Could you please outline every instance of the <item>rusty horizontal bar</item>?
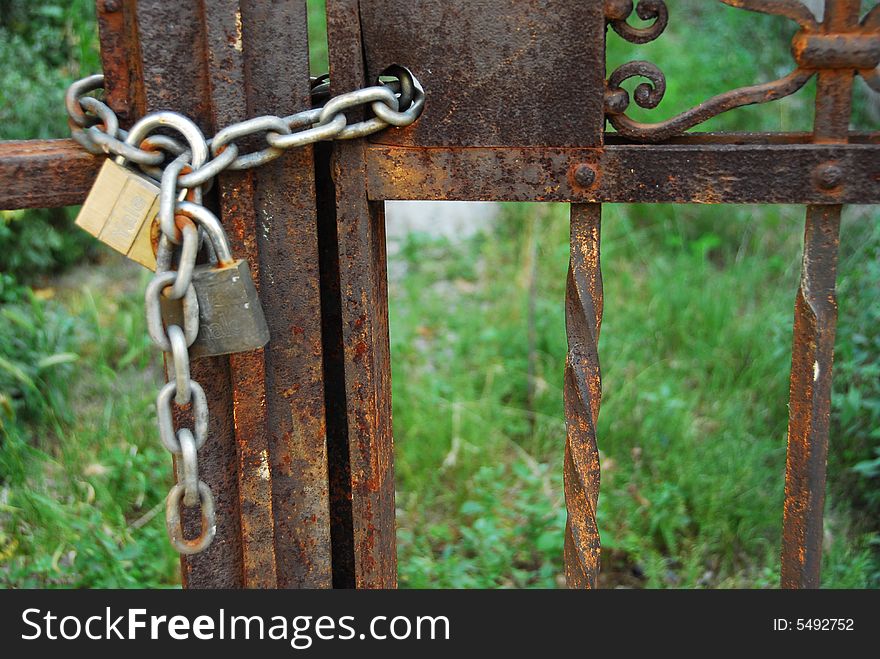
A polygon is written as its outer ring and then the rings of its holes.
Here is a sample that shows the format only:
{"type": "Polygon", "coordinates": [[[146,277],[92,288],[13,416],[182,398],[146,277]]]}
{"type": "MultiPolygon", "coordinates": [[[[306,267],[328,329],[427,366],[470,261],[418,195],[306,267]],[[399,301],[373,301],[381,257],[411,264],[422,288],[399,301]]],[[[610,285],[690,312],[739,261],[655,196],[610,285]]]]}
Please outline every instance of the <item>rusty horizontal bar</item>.
{"type": "Polygon", "coordinates": [[[367,149],[368,191],[371,200],[470,200],[636,203],[794,203],[827,204],[880,202],[880,146],[873,144],[827,145],[804,144],[685,142],[651,146],[611,143],[603,149],[520,148],[417,148],[373,144],[367,149]]]}
{"type": "Polygon", "coordinates": [[[805,68],[826,69],[874,69],[880,62],[880,40],[876,34],[844,35],[807,34],[799,36],[794,42],[793,51],[799,64],[805,68]]]}
{"type": "MultiPolygon", "coordinates": [[[[621,203],[880,203],[880,134],[853,134],[848,145],[817,145],[804,143],[802,134],[777,134],[704,134],[679,138],[667,144],[647,147],[627,143],[609,135],[609,144],[603,149],[515,148],[416,148],[371,144],[367,150],[370,199],[612,202],[621,203]],[[844,184],[829,191],[816,185],[815,168],[833,162],[844,175],[844,184]],[[571,181],[572,168],[584,163],[597,168],[596,187],[585,189],[571,181]]],[[[72,140],[0,141],[0,209],[54,207],[82,203],[104,158],[88,154],[72,140]]]]}
{"type": "MultiPolygon", "coordinates": [[[[792,144],[810,145],[814,143],[813,132],[756,132],[690,132],[664,140],[663,145],[686,145],[695,146],[707,144],[745,145],[792,144]]],[[[880,132],[850,132],[848,136],[848,144],[880,144],[880,132]]],[[[605,145],[616,144],[634,145],[638,143],[615,132],[606,132],[604,140],[605,145]]]]}
{"type": "Polygon", "coordinates": [[[104,159],[90,154],[70,138],[56,140],[0,141],[0,209],[39,208],[73,205],[82,203],[104,159]]]}

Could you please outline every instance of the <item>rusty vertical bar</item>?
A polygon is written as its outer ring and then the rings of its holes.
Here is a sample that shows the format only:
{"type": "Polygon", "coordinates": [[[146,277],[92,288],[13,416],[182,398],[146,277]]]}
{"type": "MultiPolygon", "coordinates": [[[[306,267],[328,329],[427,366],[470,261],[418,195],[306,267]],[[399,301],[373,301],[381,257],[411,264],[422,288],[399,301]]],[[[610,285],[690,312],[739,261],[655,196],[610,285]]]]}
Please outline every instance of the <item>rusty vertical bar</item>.
{"type": "MultiPolygon", "coordinates": [[[[266,374],[265,350],[257,350],[230,356],[230,362],[236,446],[239,507],[241,513],[242,587],[277,587],[274,547],[274,533],[268,441],[266,374]]],[[[235,0],[204,0],[203,13],[210,95],[211,133],[215,132],[221,127],[248,117],[248,88],[245,71],[246,56],[243,44],[243,22],[240,3],[235,0]]],[[[219,204],[222,220],[236,254],[248,259],[255,285],[261,291],[260,254],[255,240],[254,219],[258,216],[255,204],[254,173],[224,173],[219,179],[219,204]]]]}
{"type": "MultiPolygon", "coordinates": [[[[311,148],[289,153],[256,172],[223,174],[218,184],[217,206],[235,253],[248,258],[270,328],[271,342],[263,351],[193,361],[193,377],[205,386],[211,413],[209,441],[199,453],[200,475],[213,490],[217,503],[217,536],[209,550],[182,560],[185,587],[330,587],[331,577],[327,475],[314,176],[311,148]]],[[[249,0],[184,0],[174,3],[143,0],[131,6],[136,15],[141,47],[146,110],[170,109],[192,116],[208,136],[229,123],[263,112],[287,116],[310,105],[306,13],[304,0],[287,0],[270,4],[249,0]]]]}
{"type": "MultiPolygon", "coordinates": [[[[214,124],[206,62],[205,38],[201,2],[197,0],[181,0],[171,3],[154,0],[130,0],[139,38],[145,112],[163,109],[173,110],[189,116],[209,135],[214,124]]],[[[217,533],[213,544],[203,553],[182,559],[182,579],[185,587],[241,587],[243,573],[237,461],[228,357],[196,359],[192,364],[192,378],[204,384],[210,411],[209,440],[199,452],[199,473],[214,494],[217,511],[217,533]]],[[[194,535],[199,520],[185,514],[188,535],[194,535]]]]}
{"type": "Polygon", "coordinates": [[[100,50],[104,80],[105,100],[117,115],[121,125],[126,128],[133,122],[133,118],[143,112],[143,87],[138,82],[143,79],[137,39],[135,3],[130,0],[96,0],[96,11],[100,40],[100,50]]]}
{"type": "MultiPolygon", "coordinates": [[[[265,350],[266,415],[278,588],[329,588],[332,584],[326,429],[325,422],[321,311],[313,149],[309,147],[294,150],[254,172],[255,215],[250,218],[246,242],[255,241],[259,249],[260,291],[272,338],[265,350]]],[[[306,0],[286,0],[269,3],[258,0],[244,0],[241,10],[249,116],[268,114],[287,115],[311,107],[306,0]]],[[[261,458],[258,477],[263,479],[265,466],[261,458]]]]}
{"type": "MultiPolygon", "coordinates": [[[[252,172],[223,174],[220,180],[220,209],[235,252],[247,257],[265,310],[272,340],[264,349],[230,356],[235,425],[244,587],[330,587],[331,581],[326,457],[316,219],[312,154],[309,148],[297,150],[252,172]]],[[[287,0],[269,5],[255,1],[204,0],[204,16],[214,129],[261,114],[288,115],[310,106],[306,7],[304,0],[287,0]]]]}
{"type": "MultiPolygon", "coordinates": [[[[332,522],[335,587],[394,588],[397,582],[391,410],[390,360],[384,218],[383,203],[367,202],[365,152],[362,140],[335,145],[331,166],[335,190],[335,217],[340,325],[324,332],[339,348],[340,367],[344,372],[344,386],[336,394],[344,396],[345,422],[334,425],[335,431],[328,438],[329,463],[334,514],[332,522]]],[[[328,0],[327,7],[330,72],[334,95],[366,85],[358,0],[328,0]]],[[[342,411],[344,402],[327,399],[328,409],[342,411]]]]}
{"type": "MultiPolygon", "coordinates": [[[[841,205],[828,206],[810,206],[807,210],[801,282],[796,299],[794,324],[784,513],[781,584],[783,588],[818,588],[820,584],[824,508],[834,341],[837,321],[836,276],[841,205]]],[[[854,71],[845,69],[819,71],[817,90],[814,141],[818,143],[846,143],[851,113],[851,95],[854,71]]],[[[860,0],[826,0],[822,32],[841,33],[858,26],[860,0]]],[[[816,171],[816,177],[828,176],[830,164],[816,171]]]]}
{"type": "MultiPolygon", "coordinates": [[[[597,521],[597,510],[600,482],[600,467],[596,428],[601,401],[601,374],[598,349],[604,302],[600,258],[602,204],[572,204],[570,211],[570,260],[566,292],[566,329],[568,344],[564,383],[564,403],[566,422],[566,439],[563,468],[563,477],[567,516],[564,538],[564,559],[567,587],[572,588],[597,589],[600,566],[600,537],[597,521]]],[[[594,31],[593,57],[604,63],[606,54],[605,29],[594,31]]],[[[594,110],[591,114],[596,118],[593,139],[601,147],[604,143],[604,112],[594,110]]],[[[586,178],[578,181],[578,173],[574,174],[576,184],[590,186],[594,183],[596,171],[585,163],[582,171],[586,178]]],[[[605,26],[603,8],[596,6],[592,22],[605,26]]],[[[602,65],[595,67],[594,76],[604,72],[602,65]]]]}
{"type": "Polygon", "coordinates": [[[598,352],[598,342],[603,310],[603,296],[600,260],[601,204],[580,204],[571,206],[570,263],[566,294],[566,328],[568,340],[568,355],[566,364],[564,394],[567,435],[564,460],[564,488],[568,517],[566,525],[564,550],[567,585],[571,588],[596,588],[599,569],[600,541],[596,517],[600,478],[599,459],[596,435],[596,425],[601,399],[601,377],[598,352]]]}

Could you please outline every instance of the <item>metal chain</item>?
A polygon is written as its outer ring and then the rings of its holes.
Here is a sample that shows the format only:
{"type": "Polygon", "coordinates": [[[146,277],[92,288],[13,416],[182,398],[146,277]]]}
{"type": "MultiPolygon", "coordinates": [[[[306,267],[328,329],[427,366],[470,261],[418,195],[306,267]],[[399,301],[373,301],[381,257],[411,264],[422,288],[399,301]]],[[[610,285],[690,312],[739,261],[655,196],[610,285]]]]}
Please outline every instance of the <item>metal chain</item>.
{"type": "MultiPolygon", "coordinates": [[[[424,107],[425,95],[421,84],[406,68],[397,66],[388,72],[398,79],[335,96],[321,106],[284,117],[268,115],[253,118],[225,127],[209,142],[212,158],[202,166],[179,177],[178,186],[192,188],[205,185],[225,169],[242,170],[261,166],[279,157],[286,150],[322,141],[354,139],[367,136],[391,126],[403,127],[412,124],[420,115],[424,107]],[[236,141],[254,135],[262,135],[267,146],[254,152],[242,153],[236,141]],[[350,123],[346,115],[365,105],[370,106],[375,116],[369,119],[350,123]]],[[[127,132],[119,128],[116,115],[105,103],[87,94],[104,87],[104,76],[97,74],[73,83],[66,92],[65,103],[73,138],[91,153],[105,153],[122,157],[140,166],[143,171],[157,179],[161,177],[160,165],[166,160],[165,150],[178,157],[187,150],[177,141],[162,135],[154,135],[138,146],[125,143],[127,132]]],[[[327,75],[312,79],[312,99],[319,102],[328,97],[329,81],[327,75]]]]}
{"type": "Polygon", "coordinates": [[[213,496],[209,487],[199,479],[197,453],[207,440],[209,413],[206,394],[200,384],[191,377],[188,347],[192,345],[198,335],[199,319],[198,299],[191,281],[198,247],[198,232],[194,223],[187,218],[180,218],[179,227],[182,237],[177,270],[170,269],[170,254],[175,248],[163,235],[160,241],[160,259],[156,274],[147,287],[145,298],[148,332],[154,344],[169,355],[174,378],[161,388],[156,401],[159,435],[163,445],[173,454],[176,464],[176,482],[166,500],[166,525],[172,545],[182,554],[194,554],[202,551],[210,545],[216,532],[216,522],[213,496]],[[181,522],[180,503],[188,507],[200,505],[202,516],[201,532],[194,540],[185,539],[181,522]],[[163,325],[161,296],[171,300],[181,300],[183,328],[176,324],[163,325]],[[193,429],[174,427],[172,405],[183,406],[192,405],[193,429]]]}
{"type": "MultiPolygon", "coordinates": [[[[199,302],[192,282],[205,214],[219,222],[201,203],[201,190],[197,188],[184,195],[179,194],[178,176],[188,168],[189,152],[184,152],[168,165],[162,175],[160,187],[160,236],[157,254],[156,274],[147,288],[145,299],[148,332],[154,344],[168,355],[174,377],[159,391],[156,404],[160,438],[164,446],[174,455],[176,482],[166,498],[166,525],[171,543],[180,554],[199,553],[209,546],[216,532],[216,521],[214,500],[210,487],[199,478],[197,453],[207,440],[209,413],[206,395],[200,384],[191,377],[189,348],[197,338],[199,329],[199,302]],[[181,502],[185,507],[200,506],[202,520],[199,535],[193,539],[186,539],[182,526],[180,511],[181,502]],[[183,327],[163,321],[161,295],[170,300],[180,300],[183,327]],[[194,425],[193,429],[174,427],[172,405],[191,406],[194,425]]],[[[225,244],[215,236],[210,242],[225,244]]]]}
{"type": "Polygon", "coordinates": [[[149,115],[132,129],[132,135],[119,128],[117,116],[105,103],[87,94],[103,87],[103,75],[94,75],[70,85],[65,100],[72,137],[89,152],[111,154],[135,163],[144,173],[160,182],[158,219],[160,228],[156,272],[145,292],[145,308],[148,333],[153,343],[166,354],[173,378],[159,390],[156,404],[160,441],[175,459],[175,483],[166,498],[166,526],[172,546],[181,554],[196,554],[208,548],[216,533],[215,503],[210,487],[199,478],[197,451],[207,442],[209,413],[205,390],[191,377],[189,349],[199,334],[199,303],[192,280],[202,236],[207,235],[211,258],[231,260],[228,243],[218,220],[201,202],[203,192],[223,170],[243,170],[263,165],[282,155],[285,150],[326,140],[351,139],[371,134],[390,126],[405,126],[414,122],[423,110],[425,94],[417,79],[404,67],[393,67],[387,73],[396,80],[329,98],[329,77],[312,78],[312,101],[317,107],[282,118],[270,115],[252,118],[226,127],[206,142],[193,122],[177,113],[162,112],[149,115]],[[191,540],[184,536],[180,506],[201,508],[200,534],[191,540]],[[186,137],[189,147],[164,134],[148,134],[141,140],[139,134],[159,125],[173,127],[186,137]],[[192,408],[193,428],[175,428],[173,406],[192,408]],[[262,133],[266,147],[249,153],[242,153],[237,140],[262,133]],[[165,322],[162,299],[181,305],[181,325],[165,322]],[[345,113],[370,104],[375,117],[350,124],[345,113]]]}

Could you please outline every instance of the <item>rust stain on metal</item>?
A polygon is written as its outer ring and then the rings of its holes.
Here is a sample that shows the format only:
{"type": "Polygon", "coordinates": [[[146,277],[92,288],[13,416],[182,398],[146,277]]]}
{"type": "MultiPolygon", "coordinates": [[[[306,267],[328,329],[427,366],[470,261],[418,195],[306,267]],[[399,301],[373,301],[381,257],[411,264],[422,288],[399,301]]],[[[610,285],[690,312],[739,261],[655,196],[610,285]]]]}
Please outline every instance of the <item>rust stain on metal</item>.
{"type": "Polygon", "coordinates": [[[564,484],[566,505],[568,513],[564,543],[566,578],[569,588],[596,588],[599,569],[600,540],[596,517],[600,479],[600,469],[596,433],[596,425],[601,399],[601,378],[598,350],[598,344],[603,308],[603,295],[600,262],[601,205],[586,205],[572,205],[571,220],[570,263],[566,294],[566,328],[568,339],[568,356],[566,364],[564,394],[567,431],[564,461],[564,484]]]}
{"type": "Polygon", "coordinates": [[[144,103],[143,89],[140,83],[142,79],[142,69],[138,51],[138,35],[136,21],[136,0],[98,0],[97,5],[97,18],[99,33],[102,68],[105,79],[104,100],[117,114],[122,127],[129,127],[136,117],[143,112],[144,103]]]}
{"type": "Polygon", "coordinates": [[[792,42],[792,51],[797,62],[805,68],[820,69],[874,69],[880,62],[880,31],[875,30],[870,32],[865,29],[864,33],[830,35],[799,33],[792,42]]]}
{"type": "MultiPolygon", "coordinates": [[[[267,317],[271,339],[265,350],[232,357],[244,529],[254,531],[243,538],[245,581],[246,587],[330,587],[331,568],[317,242],[312,150],[301,149],[251,173],[221,175],[221,209],[235,250],[248,257],[267,317]]],[[[258,114],[291,114],[309,104],[308,54],[305,5],[294,0],[271,4],[220,0],[208,4],[207,38],[215,128],[258,114]]]]}
{"type": "Polygon", "coordinates": [[[268,463],[268,429],[264,382],[266,375],[263,349],[252,352],[230,356],[230,362],[233,385],[234,417],[238,458],[238,472],[244,571],[244,586],[251,588],[277,588],[271,469],[268,463]]]}
{"type": "Polygon", "coordinates": [[[407,64],[431,94],[421,119],[408,129],[383,132],[372,139],[380,143],[428,146],[600,146],[604,124],[602,95],[604,67],[604,10],[601,2],[574,2],[558,0],[360,0],[360,10],[367,79],[372,80],[390,64],[407,64]],[[565,102],[560,102],[558,89],[566,89],[565,102]]]}
{"type": "MultiPolygon", "coordinates": [[[[393,446],[391,427],[390,350],[388,336],[384,219],[382,204],[369,204],[366,194],[364,144],[357,142],[336,145],[328,173],[332,176],[334,200],[325,200],[326,215],[322,222],[333,222],[336,229],[325,232],[325,245],[337,254],[325,252],[325,271],[336,280],[325,293],[327,315],[340,324],[325,328],[325,337],[336,353],[328,365],[344,378],[344,386],[328,390],[327,409],[346,410],[344,422],[334,425],[333,436],[329,437],[331,482],[331,499],[337,509],[333,521],[334,585],[342,587],[385,588],[397,586],[394,509],[393,446]],[[362,343],[368,350],[357,354],[362,343]]],[[[332,94],[362,87],[366,82],[361,41],[360,10],[357,0],[328,0],[327,7],[329,51],[332,94]]]]}
{"type": "Polygon", "coordinates": [[[64,206],[82,203],[104,161],[104,156],[92,156],[71,139],[54,140],[0,141],[0,179],[4,183],[0,187],[0,209],[39,208],[64,206]]]}
{"type": "Polygon", "coordinates": [[[732,134],[725,143],[715,135],[692,135],[669,144],[651,146],[617,143],[594,149],[500,147],[486,148],[430,147],[426,148],[372,144],[367,149],[368,193],[371,199],[525,201],[647,203],[802,203],[827,204],[880,202],[880,160],[876,156],[876,144],[880,133],[861,136],[863,143],[815,145],[806,141],[812,136],[801,136],[798,141],[781,142],[763,135],[732,134]],[[831,161],[839,169],[839,185],[818,185],[813,171],[831,161]],[[574,174],[581,165],[594,170],[595,178],[587,187],[577,182],[574,174]]]}
{"type": "MultiPolygon", "coordinates": [[[[836,278],[841,206],[816,207],[812,205],[807,212],[801,282],[795,305],[794,338],[790,387],[790,413],[786,472],[781,583],[784,588],[819,588],[822,555],[823,523],[833,353],[837,317],[836,278]]],[[[817,88],[814,138],[817,143],[846,143],[848,135],[853,77],[852,70],[820,70],[817,88]]],[[[827,0],[824,22],[819,30],[824,35],[854,30],[859,23],[860,0],[827,0]]]]}

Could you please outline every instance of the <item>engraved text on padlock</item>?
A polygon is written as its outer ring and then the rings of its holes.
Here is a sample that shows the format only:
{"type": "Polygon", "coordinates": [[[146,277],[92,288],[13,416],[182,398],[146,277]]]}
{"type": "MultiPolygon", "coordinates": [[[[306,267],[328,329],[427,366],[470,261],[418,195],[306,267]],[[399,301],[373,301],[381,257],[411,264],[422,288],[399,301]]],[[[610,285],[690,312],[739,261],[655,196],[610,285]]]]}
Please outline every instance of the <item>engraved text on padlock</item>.
{"type": "Polygon", "coordinates": [[[108,158],[103,165],[88,196],[77,217],[76,224],[114,249],[152,270],[157,267],[152,235],[153,223],[159,211],[159,187],[155,182],[108,158]]]}

